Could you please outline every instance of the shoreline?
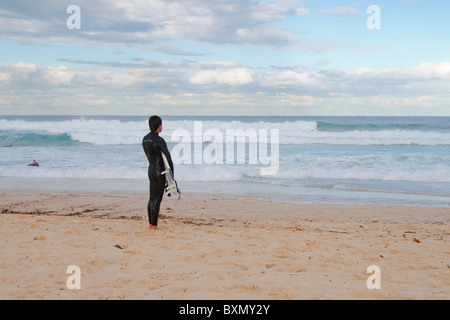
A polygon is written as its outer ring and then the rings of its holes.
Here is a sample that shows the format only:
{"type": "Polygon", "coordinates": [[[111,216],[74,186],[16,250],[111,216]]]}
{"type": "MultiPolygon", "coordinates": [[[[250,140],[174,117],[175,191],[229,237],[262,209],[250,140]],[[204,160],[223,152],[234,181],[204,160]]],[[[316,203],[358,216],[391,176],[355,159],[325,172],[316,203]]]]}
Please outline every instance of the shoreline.
{"type": "MultiPolygon", "coordinates": [[[[419,206],[405,206],[384,204],[380,205],[368,204],[330,204],[326,203],[308,204],[247,198],[219,197],[183,197],[179,200],[165,197],[161,204],[161,214],[174,216],[176,218],[188,217],[189,218],[233,220],[246,221],[270,221],[299,219],[336,220],[352,220],[361,221],[374,220],[388,222],[433,223],[437,222],[450,223],[450,215],[447,208],[419,206]]],[[[32,194],[2,194],[0,201],[0,211],[8,211],[12,214],[29,214],[70,216],[74,215],[101,218],[132,218],[147,219],[147,195],[112,195],[93,193],[70,193],[68,194],[41,193],[32,194]]]]}
{"type": "Polygon", "coordinates": [[[0,198],[1,228],[0,299],[184,299],[188,300],[219,299],[262,299],[285,300],[308,299],[433,299],[446,300],[450,298],[450,253],[448,249],[450,217],[446,208],[337,205],[304,205],[245,199],[181,199],[177,206],[175,200],[164,199],[161,208],[160,229],[154,233],[147,230],[146,197],[77,196],[38,195],[30,196],[4,195],[0,198]],[[69,290],[66,284],[69,275],[66,271],[69,265],[77,265],[81,270],[81,290],[69,290]],[[367,289],[367,268],[372,265],[380,266],[381,273],[381,290],[367,289]]]}
{"type": "MultiPolygon", "coordinates": [[[[202,188],[198,189],[194,182],[186,182],[181,185],[182,191],[182,199],[237,199],[241,200],[247,199],[267,201],[277,203],[288,203],[304,205],[313,205],[378,206],[437,208],[450,208],[450,203],[445,196],[409,193],[391,193],[380,191],[344,190],[332,190],[310,187],[293,187],[261,184],[248,182],[225,182],[202,182],[202,188]],[[182,190],[197,190],[194,192],[186,192],[182,190]]],[[[137,180],[97,179],[65,179],[0,177],[0,196],[27,196],[48,195],[67,196],[72,195],[81,196],[132,197],[148,197],[148,179],[137,180]]]]}

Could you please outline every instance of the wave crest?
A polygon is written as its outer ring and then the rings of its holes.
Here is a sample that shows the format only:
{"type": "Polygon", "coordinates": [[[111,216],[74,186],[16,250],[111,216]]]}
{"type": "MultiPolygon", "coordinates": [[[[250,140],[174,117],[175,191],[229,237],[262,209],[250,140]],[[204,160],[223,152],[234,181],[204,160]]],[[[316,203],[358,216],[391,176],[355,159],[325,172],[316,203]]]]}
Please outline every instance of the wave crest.
{"type": "MultiPolygon", "coordinates": [[[[438,145],[450,145],[450,131],[430,131],[399,129],[357,130],[350,126],[346,131],[343,126],[338,131],[320,127],[317,121],[300,121],[270,122],[264,121],[248,123],[241,121],[202,121],[202,132],[196,132],[194,128],[195,121],[186,120],[180,121],[169,120],[164,122],[164,130],[161,134],[170,145],[179,142],[171,139],[173,132],[178,129],[186,129],[192,136],[200,134],[204,142],[208,142],[204,135],[206,130],[215,129],[225,136],[227,129],[241,129],[245,131],[249,129],[260,130],[279,129],[280,144],[287,145],[321,144],[328,145],[427,145],[433,146],[438,145]]],[[[147,121],[92,120],[78,119],[63,121],[39,121],[9,120],[0,119],[0,143],[5,144],[34,145],[38,144],[65,145],[72,143],[87,143],[95,145],[129,145],[140,144],[144,135],[149,131],[147,121]]]]}

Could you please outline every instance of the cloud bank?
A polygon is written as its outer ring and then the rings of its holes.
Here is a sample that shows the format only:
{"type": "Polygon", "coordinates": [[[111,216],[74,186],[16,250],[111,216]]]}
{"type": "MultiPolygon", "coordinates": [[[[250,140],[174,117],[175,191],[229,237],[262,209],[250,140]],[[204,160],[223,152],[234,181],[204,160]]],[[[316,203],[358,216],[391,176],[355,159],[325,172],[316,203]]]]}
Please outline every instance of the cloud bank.
{"type": "Polygon", "coordinates": [[[81,11],[81,29],[76,32],[70,32],[65,25],[69,16],[66,12],[66,3],[44,0],[36,1],[18,0],[4,2],[0,11],[0,35],[2,39],[18,41],[26,43],[42,43],[67,42],[83,45],[135,46],[149,50],[158,50],[175,53],[177,49],[164,44],[169,40],[181,40],[186,42],[240,45],[281,49],[299,45],[299,38],[279,23],[284,17],[307,16],[311,13],[308,9],[296,7],[294,1],[279,1],[272,3],[259,2],[252,0],[226,1],[192,0],[167,1],[161,0],[144,1],[140,0],[119,1],[107,0],[96,1],[86,0],[78,0],[77,4],[81,11]]]}
{"type": "MultiPolygon", "coordinates": [[[[70,104],[73,115],[88,111],[101,114],[107,109],[114,114],[130,114],[129,106],[133,106],[134,113],[140,114],[156,109],[163,112],[174,111],[176,107],[181,107],[181,114],[188,106],[192,112],[202,114],[213,108],[215,113],[228,114],[235,108],[242,110],[266,112],[283,108],[290,114],[309,114],[322,112],[357,115],[370,114],[376,115],[402,107],[412,108],[416,111],[421,109],[424,113],[436,110],[444,110],[450,100],[450,62],[425,62],[413,68],[379,69],[360,68],[347,71],[327,69],[312,71],[302,66],[280,69],[256,70],[233,61],[221,61],[204,63],[194,62],[165,62],[139,61],[124,69],[98,71],[79,68],[70,68],[64,65],[57,67],[46,67],[28,63],[8,64],[0,62],[0,91],[5,96],[9,96],[11,103],[34,106],[43,112],[53,112],[70,104]]],[[[94,61],[78,61],[79,64],[94,64],[94,61]]]]}

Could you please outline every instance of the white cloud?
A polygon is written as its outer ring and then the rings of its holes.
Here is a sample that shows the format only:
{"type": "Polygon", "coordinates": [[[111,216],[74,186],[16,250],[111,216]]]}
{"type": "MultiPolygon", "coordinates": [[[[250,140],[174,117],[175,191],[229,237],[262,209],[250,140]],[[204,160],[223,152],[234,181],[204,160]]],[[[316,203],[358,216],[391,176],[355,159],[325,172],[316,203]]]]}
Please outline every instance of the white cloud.
{"type": "Polygon", "coordinates": [[[104,106],[109,104],[111,102],[104,98],[100,98],[100,99],[84,99],[79,100],[84,104],[86,105],[97,106],[104,106]]]}
{"type": "Polygon", "coordinates": [[[10,81],[10,77],[9,73],[4,72],[0,72],[0,85],[5,85],[9,83],[10,81]]]}
{"type": "Polygon", "coordinates": [[[195,74],[189,78],[190,82],[194,84],[202,85],[215,84],[223,84],[233,86],[237,86],[249,84],[253,82],[252,74],[249,69],[243,68],[236,68],[238,69],[224,70],[226,71],[209,70],[201,71],[195,74]]]}
{"type": "Polygon", "coordinates": [[[319,75],[306,71],[287,70],[280,72],[269,72],[261,74],[259,78],[261,85],[268,87],[297,87],[301,86],[304,87],[306,86],[311,87],[318,86],[320,80],[323,76],[319,75]]]}
{"type": "Polygon", "coordinates": [[[439,80],[450,80],[450,61],[446,62],[423,62],[417,67],[412,69],[411,76],[419,76],[424,79],[439,80]]]}
{"type": "Polygon", "coordinates": [[[66,66],[60,66],[56,68],[49,66],[45,71],[43,75],[43,79],[47,80],[56,85],[69,85],[74,75],[66,66]]]}
{"type": "MultiPolygon", "coordinates": [[[[19,70],[20,74],[26,75],[30,73],[36,72],[38,70],[38,66],[36,64],[32,63],[26,63],[20,62],[15,65],[15,66],[18,72],[19,70]]],[[[7,64],[3,64],[4,66],[8,66],[7,64]]]]}
{"type": "Polygon", "coordinates": [[[340,6],[342,7],[324,9],[319,11],[320,13],[325,14],[331,15],[346,16],[346,17],[353,16],[362,16],[366,15],[362,12],[354,8],[346,6],[340,6]]]}
{"type": "Polygon", "coordinates": [[[418,66],[411,68],[406,68],[402,69],[398,68],[389,68],[377,70],[370,68],[358,68],[348,72],[348,77],[355,79],[382,79],[401,80],[410,81],[443,80],[450,80],[450,61],[446,62],[421,62],[418,66]]]}
{"type": "Polygon", "coordinates": [[[310,10],[305,8],[297,8],[295,14],[295,15],[300,16],[309,16],[310,14],[310,10]]]}

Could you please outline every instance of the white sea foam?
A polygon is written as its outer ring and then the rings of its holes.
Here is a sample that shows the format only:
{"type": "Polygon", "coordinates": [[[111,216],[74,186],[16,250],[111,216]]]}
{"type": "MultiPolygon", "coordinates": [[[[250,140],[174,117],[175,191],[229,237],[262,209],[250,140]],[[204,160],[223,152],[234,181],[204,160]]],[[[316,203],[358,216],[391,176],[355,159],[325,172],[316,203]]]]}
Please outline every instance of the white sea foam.
{"type": "MultiPolygon", "coordinates": [[[[251,129],[257,130],[262,129],[278,129],[280,133],[280,144],[285,145],[290,144],[295,145],[312,144],[345,145],[427,145],[433,146],[440,145],[450,145],[450,132],[421,131],[417,130],[381,130],[361,131],[357,130],[345,131],[323,131],[318,127],[318,123],[314,121],[289,121],[274,123],[264,121],[249,123],[238,121],[202,121],[203,131],[199,134],[203,135],[209,129],[217,129],[225,134],[227,129],[240,129],[244,130],[251,129]]],[[[5,120],[0,118],[0,130],[5,131],[47,133],[52,135],[63,134],[69,135],[73,141],[98,145],[121,145],[140,144],[144,135],[148,132],[148,126],[146,121],[90,120],[79,119],[53,122],[41,121],[5,120]]],[[[162,135],[168,143],[179,143],[171,140],[172,131],[179,129],[185,129],[192,133],[193,139],[203,138],[203,141],[208,142],[207,137],[194,137],[194,121],[164,121],[162,135]]]]}
{"type": "MultiPolygon", "coordinates": [[[[407,159],[385,155],[383,156],[355,157],[331,157],[309,156],[288,157],[281,162],[279,171],[276,175],[267,177],[261,176],[260,171],[261,166],[237,165],[177,165],[175,171],[177,180],[181,182],[224,181],[256,180],[264,179],[265,183],[283,180],[291,182],[313,179],[400,181],[443,183],[450,183],[450,158],[442,159],[440,163],[433,161],[427,161],[412,157],[407,159]]],[[[80,162],[80,165],[71,164],[70,166],[58,165],[54,158],[52,163],[48,163],[41,157],[41,168],[32,168],[26,167],[26,161],[19,165],[0,166],[0,177],[66,178],[97,179],[147,179],[147,168],[145,162],[139,162],[131,157],[119,159],[110,155],[99,155],[91,154],[82,158],[85,160],[59,160],[63,162],[80,162]]],[[[140,153],[132,157],[138,157],[140,153]]]]}
{"type": "Polygon", "coordinates": [[[308,179],[316,179],[363,180],[394,181],[428,182],[439,183],[450,183],[450,156],[445,157],[429,159],[419,156],[370,155],[364,156],[357,156],[323,157],[316,155],[299,155],[288,157],[282,162],[281,169],[276,178],[290,180],[297,179],[301,180],[308,179]]]}

